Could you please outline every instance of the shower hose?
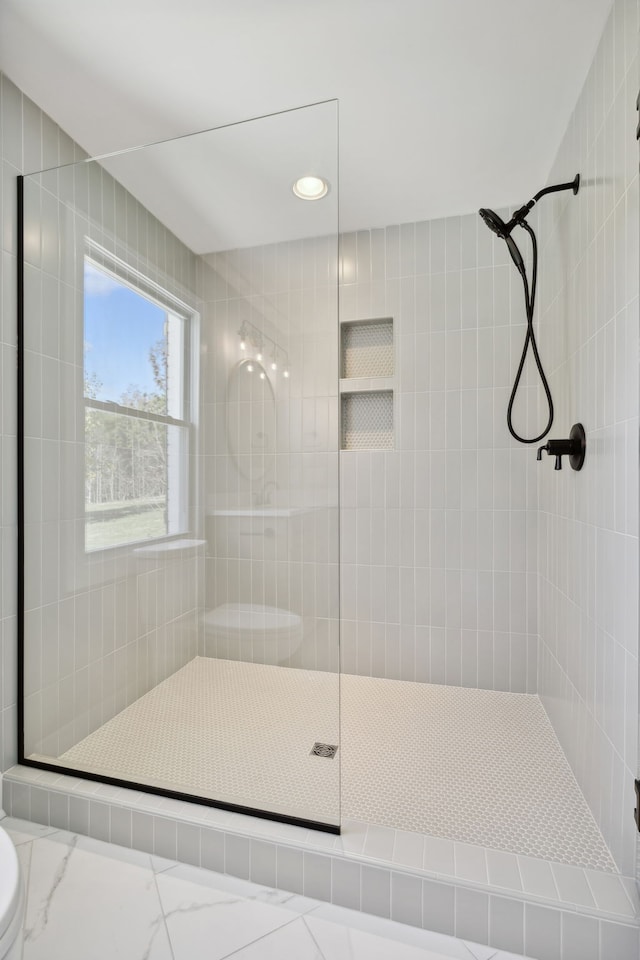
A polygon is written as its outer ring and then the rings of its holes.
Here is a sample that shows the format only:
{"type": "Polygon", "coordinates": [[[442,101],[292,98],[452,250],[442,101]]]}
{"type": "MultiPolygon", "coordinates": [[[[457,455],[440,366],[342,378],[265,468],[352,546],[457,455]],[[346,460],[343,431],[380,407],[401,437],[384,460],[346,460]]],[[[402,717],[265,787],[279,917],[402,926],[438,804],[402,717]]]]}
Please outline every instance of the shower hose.
{"type": "Polygon", "coordinates": [[[531,238],[533,259],[531,286],[530,291],[524,264],[519,264],[512,256],[523,281],[527,321],[527,330],[522,353],[510,396],[507,413],[507,423],[509,431],[513,437],[521,443],[530,444],[536,443],[545,437],[549,432],[553,423],[554,411],[552,396],[539,354],[533,324],[537,279],[537,244],[535,233],[523,218],[518,224],[528,232],[531,238]],[[520,384],[528,350],[530,345],[532,350],[535,362],[546,397],[549,414],[547,423],[543,431],[539,435],[532,438],[521,437],[514,429],[512,419],[512,410],[520,384]]]}

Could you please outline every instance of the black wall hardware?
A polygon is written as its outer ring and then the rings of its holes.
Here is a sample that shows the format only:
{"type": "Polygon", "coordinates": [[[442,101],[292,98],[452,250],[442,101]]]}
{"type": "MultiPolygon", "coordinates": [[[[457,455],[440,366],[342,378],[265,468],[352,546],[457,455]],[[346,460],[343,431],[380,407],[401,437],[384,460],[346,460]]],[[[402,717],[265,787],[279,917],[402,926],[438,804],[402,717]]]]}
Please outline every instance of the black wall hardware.
{"type": "Polygon", "coordinates": [[[509,253],[523,281],[527,324],[526,336],[518,369],[514,382],[507,409],[507,425],[512,436],[521,443],[530,444],[535,443],[547,436],[553,424],[554,412],[552,396],[539,354],[533,324],[537,279],[537,240],[533,230],[525,219],[535,204],[545,195],[561,191],[572,190],[574,195],[578,193],[581,175],[577,174],[573,181],[550,186],[542,189],[527,203],[516,211],[507,224],[492,210],[482,207],[478,213],[490,230],[506,242],[509,253]],[[530,344],[535,362],[546,397],[548,408],[548,420],[546,426],[539,435],[531,438],[524,438],[517,434],[513,426],[512,411],[530,344]],[[533,258],[530,287],[523,258],[512,234],[517,225],[528,233],[531,240],[533,258]]]}
{"type": "Polygon", "coordinates": [[[550,440],[544,445],[538,448],[537,455],[537,460],[542,460],[542,452],[546,451],[549,456],[555,456],[555,470],[562,470],[562,456],[569,456],[569,461],[572,468],[577,471],[581,469],[584,463],[586,448],[586,436],[583,425],[579,423],[572,426],[568,439],[550,440]]]}
{"type": "Polygon", "coordinates": [[[634,782],[635,787],[636,799],[636,806],[634,810],[634,818],[639,831],[640,831],[640,780],[636,779],[634,782]]]}

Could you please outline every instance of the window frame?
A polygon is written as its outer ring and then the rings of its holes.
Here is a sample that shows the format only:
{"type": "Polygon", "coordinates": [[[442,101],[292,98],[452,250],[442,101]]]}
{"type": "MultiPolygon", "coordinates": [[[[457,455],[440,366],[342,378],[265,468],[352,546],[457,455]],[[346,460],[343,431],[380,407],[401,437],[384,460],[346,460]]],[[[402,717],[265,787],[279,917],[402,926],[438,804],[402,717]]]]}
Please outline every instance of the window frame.
{"type": "MultiPolygon", "coordinates": [[[[167,532],[159,536],[133,540],[125,540],[97,547],[87,547],[87,533],[86,491],[83,495],[83,554],[89,559],[111,552],[134,549],[139,546],[165,542],[189,535],[190,450],[193,418],[192,343],[198,315],[193,308],[146,275],[86,236],[82,258],[82,331],[84,344],[85,322],[85,305],[84,268],[87,263],[174,316],[182,323],[180,359],[182,381],[179,401],[182,418],[127,406],[112,400],[106,401],[86,396],[84,388],[85,354],[82,350],[82,382],[83,436],[85,427],[87,410],[97,410],[121,416],[130,417],[178,428],[177,434],[179,445],[173,464],[167,461],[167,532]]],[[[83,491],[86,483],[86,461],[83,457],[83,491]]]]}

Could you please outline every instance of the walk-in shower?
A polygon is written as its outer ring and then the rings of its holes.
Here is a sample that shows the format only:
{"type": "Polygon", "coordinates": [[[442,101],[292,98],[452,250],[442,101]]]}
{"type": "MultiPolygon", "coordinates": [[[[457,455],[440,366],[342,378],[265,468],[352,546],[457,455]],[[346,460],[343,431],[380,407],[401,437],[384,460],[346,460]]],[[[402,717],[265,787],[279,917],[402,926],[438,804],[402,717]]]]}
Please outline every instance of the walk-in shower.
{"type": "MultiPolygon", "coordinates": [[[[426,418],[429,434],[407,436],[407,362],[414,354],[406,305],[394,300],[393,230],[342,235],[338,262],[336,105],[332,102],[24,177],[22,188],[24,299],[21,360],[23,383],[23,762],[337,831],[343,818],[608,869],[613,865],[538,701],[526,602],[516,611],[518,546],[511,549],[514,580],[470,573],[463,515],[478,529],[474,550],[481,553],[481,478],[469,455],[469,441],[452,430],[451,343],[445,337],[445,379],[439,381],[436,300],[411,315],[416,330],[430,330],[431,367],[414,373],[416,432],[426,418]],[[319,173],[332,187],[311,204],[290,188],[298,173],[319,173]],[[426,463],[430,452],[430,483],[409,492],[394,474],[395,465],[426,463]],[[438,490],[439,400],[447,431],[444,458],[448,489],[438,490]],[[342,457],[342,548],[338,536],[338,456],[342,457]],[[473,486],[460,489],[463,462],[471,466],[473,486]],[[472,792],[456,787],[465,777],[474,780],[472,792]],[[483,594],[490,587],[493,622],[483,594]],[[338,322],[338,279],[343,307],[338,322]],[[531,774],[520,776],[524,756],[531,774]]],[[[410,250],[410,284],[463,281],[463,273],[438,272],[439,245],[452,228],[447,222],[403,227],[399,249],[410,250]]],[[[529,230],[523,207],[508,224],[490,210],[481,214],[505,240],[526,284],[527,338],[537,355],[532,329],[536,265],[529,294],[524,263],[510,235],[515,224],[529,230]]],[[[498,503],[489,515],[496,544],[505,518],[498,503]]],[[[530,463],[514,460],[511,473],[526,485],[530,463]]],[[[455,221],[458,234],[474,225],[472,216],[455,221]]]]}

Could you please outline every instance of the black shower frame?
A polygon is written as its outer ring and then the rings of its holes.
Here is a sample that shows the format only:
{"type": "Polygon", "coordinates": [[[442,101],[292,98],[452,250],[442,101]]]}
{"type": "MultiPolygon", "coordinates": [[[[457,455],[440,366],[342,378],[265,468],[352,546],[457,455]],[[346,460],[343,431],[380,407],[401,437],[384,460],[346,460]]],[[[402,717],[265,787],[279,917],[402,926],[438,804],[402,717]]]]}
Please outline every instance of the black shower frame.
{"type": "Polygon", "coordinates": [[[183,792],[94,773],[44,761],[36,761],[26,757],[24,751],[24,654],[25,632],[24,589],[25,504],[24,483],[25,475],[24,452],[24,262],[24,176],[20,174],[17,178],[17,682],[17,758],[20,765],[139,791],[163,797],[190,802],[264,819],[338,835],[342,832],[340,826],[226,802],[183,792]]]}

